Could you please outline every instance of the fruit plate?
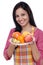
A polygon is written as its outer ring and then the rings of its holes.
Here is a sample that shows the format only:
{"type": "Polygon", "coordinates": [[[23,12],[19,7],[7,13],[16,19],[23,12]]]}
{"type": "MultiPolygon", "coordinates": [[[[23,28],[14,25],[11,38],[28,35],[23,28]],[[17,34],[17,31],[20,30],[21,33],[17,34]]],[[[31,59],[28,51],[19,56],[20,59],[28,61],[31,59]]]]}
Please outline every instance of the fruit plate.
{"type": "Polygon", "coordinates": [[[31,42],[23,43],[17,42],[19,43],[15,42],[12,42],[12,37],[11,39],[10,37],[9,42],[14,45],[19,45],[19,46],[21,45],[25,45],[32,44],[32,40],[31,42]]]}

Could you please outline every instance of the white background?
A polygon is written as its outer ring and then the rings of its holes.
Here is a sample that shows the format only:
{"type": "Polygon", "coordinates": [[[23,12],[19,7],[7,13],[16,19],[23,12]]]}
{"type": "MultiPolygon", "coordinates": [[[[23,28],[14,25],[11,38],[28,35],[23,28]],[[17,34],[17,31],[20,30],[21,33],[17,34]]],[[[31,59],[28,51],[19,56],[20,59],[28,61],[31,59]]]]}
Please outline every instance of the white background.
{"type": "Polygon", "coordinates": [[[33,12],[34,17],[36,24],[38,27],[39,28],[42,30],[43,30],[43,0],[0,0],[0,65],[13,65],[13,57],[10,59],[12,60],[6,61],[3,55],[3,51],[5,46],[8,35],[11,28],[15,27],[14,22],[13,24],[12,14],[13,8],[16,3],[20,1],[24,1],[28,3],[30,6],[33,12]]]}

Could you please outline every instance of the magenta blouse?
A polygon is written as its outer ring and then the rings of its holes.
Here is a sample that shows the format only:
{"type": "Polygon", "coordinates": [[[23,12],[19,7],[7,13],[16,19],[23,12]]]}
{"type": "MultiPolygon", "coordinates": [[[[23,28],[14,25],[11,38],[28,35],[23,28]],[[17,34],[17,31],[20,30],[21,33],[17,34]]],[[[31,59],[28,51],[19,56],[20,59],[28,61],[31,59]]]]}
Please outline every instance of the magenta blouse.
{"type": "MultiPolygon", "coordinates": [[[[40,57],[38,61],[36,63],[35,61],[36,65],[41,65],[41,60],[43,60],[43,31],[37,28],[36,29],[34,32],[34,35],[36,42],[37,47],[40,53],[40,57]]],[[[15,28],[13,28],[12,30],[11,28],[9,35],[5,46],[4,53],[3,53],[6,60],[9,60],[11,57],[8,56],[7,51],[8,48],[10,44],[9,40],[12,36],[12,34],[15,30],[15,28]]]]}

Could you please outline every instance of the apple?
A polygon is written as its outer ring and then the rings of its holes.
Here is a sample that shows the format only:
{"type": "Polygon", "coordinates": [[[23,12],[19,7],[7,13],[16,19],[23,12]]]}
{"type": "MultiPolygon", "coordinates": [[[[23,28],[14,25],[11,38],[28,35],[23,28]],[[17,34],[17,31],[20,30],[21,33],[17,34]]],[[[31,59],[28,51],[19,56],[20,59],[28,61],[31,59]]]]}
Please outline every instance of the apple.
{"type": "Polygon", "coordinates": [[[31,35],[26,35],[24,39],[26,43],[27,42],[31,42],[33,39],[31,35]]]}

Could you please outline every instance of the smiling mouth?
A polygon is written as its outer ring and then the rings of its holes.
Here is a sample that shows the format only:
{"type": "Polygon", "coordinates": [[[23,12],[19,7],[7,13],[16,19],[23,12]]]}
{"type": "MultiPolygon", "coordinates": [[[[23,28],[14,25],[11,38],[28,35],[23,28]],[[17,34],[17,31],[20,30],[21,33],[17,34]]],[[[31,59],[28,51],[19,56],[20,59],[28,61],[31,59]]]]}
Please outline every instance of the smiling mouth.
{"type": "Polygon", "coordinates": [[[20,23],[23,24],[25,22],[21,21],[20,23]]]}

